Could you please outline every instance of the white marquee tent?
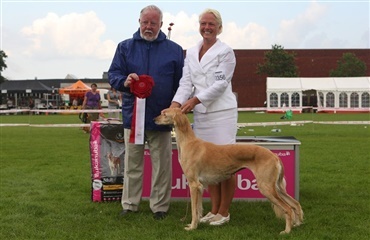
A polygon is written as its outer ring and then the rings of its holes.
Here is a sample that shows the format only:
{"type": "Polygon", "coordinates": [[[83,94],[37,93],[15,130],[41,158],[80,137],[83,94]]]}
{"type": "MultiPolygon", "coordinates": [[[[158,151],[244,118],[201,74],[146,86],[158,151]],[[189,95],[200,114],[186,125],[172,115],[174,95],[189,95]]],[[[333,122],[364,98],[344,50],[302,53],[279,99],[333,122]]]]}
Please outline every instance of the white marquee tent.
{"type": "Polygon", "coordinates": [[[296,112],[301,112],[307,109],[313,109],[319,112],[370,112],[370,77],[322,78],[268,78],[267,79],[267,112],[283,112],[289,109],[296,112]]]}

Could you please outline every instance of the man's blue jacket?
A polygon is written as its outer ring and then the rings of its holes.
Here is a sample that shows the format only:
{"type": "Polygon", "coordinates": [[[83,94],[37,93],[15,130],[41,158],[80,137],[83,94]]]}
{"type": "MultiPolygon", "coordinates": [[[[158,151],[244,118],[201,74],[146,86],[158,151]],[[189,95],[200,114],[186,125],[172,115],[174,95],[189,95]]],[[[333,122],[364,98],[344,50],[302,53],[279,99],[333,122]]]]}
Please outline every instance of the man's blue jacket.
{"type": "Polygon", "coordinates": [[[124,87],[124,82],[129,74],[134,73],[138,75],[148,75],[152,77],[155,85],[150,96],[146,98],[145,119],[145,130],[171,131],[171,127],[167,126],[159,126],[154,123],[154,118],[160,114],[162,110],[169,107],[173,97],[179,85],[179,81],[182,76],[182,70],[184,63],[184,55],[182,47],[167,38],[164,33],[160,31],[157,39],[151,42],[144,40],[140,35],[140,30],[134,33],[133,38],[128,39],[123,41],[118,44],[114,57],[108,72],[109,82],[112,87],[119,91],[123,92],[122,101],[122,108],[123,124],[124,128],[131,129],[131,119],[132,119],[135,96],[130,92],[130,88],[124,87]]]}

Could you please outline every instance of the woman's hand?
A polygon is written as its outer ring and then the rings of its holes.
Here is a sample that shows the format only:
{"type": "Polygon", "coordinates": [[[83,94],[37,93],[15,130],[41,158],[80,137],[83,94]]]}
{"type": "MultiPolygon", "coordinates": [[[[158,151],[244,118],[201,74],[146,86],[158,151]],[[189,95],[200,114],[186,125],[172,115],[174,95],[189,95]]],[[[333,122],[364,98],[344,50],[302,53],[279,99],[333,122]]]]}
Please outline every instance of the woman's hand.
{"type": "Polygon", "coordinates": [[[181,104],[177,102],[172,102],[169,108],[180,108],[181,106],[181,104]]]}
{"type": "Polygon", "coordinates": [[[196,105],[200,103],[199,99],[196,97],[194,97],[190,99],[185,102],[181,107],[182,112],[186,114],[187,113],[188,113],[193,110],[196,105]]]}

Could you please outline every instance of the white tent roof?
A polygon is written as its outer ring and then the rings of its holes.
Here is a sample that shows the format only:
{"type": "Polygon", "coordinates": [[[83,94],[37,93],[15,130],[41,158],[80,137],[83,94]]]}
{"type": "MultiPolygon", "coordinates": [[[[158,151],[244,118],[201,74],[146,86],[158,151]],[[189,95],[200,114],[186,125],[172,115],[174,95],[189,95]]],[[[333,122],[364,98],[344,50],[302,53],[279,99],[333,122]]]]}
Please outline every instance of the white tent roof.
{"type": "Polygon", "coordinates": [[[334,78],[272,78],[268,77],[267,80],[267,92],[290,92],[310,90],[333,91],[370,91],[370,77],[356,77],[334,78]]]}

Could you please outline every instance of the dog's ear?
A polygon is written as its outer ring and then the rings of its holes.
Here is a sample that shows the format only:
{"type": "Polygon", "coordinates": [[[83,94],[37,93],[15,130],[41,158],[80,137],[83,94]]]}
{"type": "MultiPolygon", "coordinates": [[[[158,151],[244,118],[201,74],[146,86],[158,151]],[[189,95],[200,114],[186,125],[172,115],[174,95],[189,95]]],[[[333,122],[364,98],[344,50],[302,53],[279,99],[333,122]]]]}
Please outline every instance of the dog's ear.
{"type": "Polygon", "coordinates": [[[182,128],[186,128],[187,124],[188,124],[188,120],[186,114],[185,114],[180,110],[175,112],[173,117],[174,121],[174,125],[181,129],[182,128]]]}
{"type": "Polygon", "coordinates": [[[178,112],[176,111],[174,111],[173,116],[174,123],[176,126],[176,124],[179,120],[178,112]]]}
{"type": "Polygon", "coordinates": [[[164,109],[161,111],[161,115],[166,116],[166,110],[168,109],[164,109]]]}

